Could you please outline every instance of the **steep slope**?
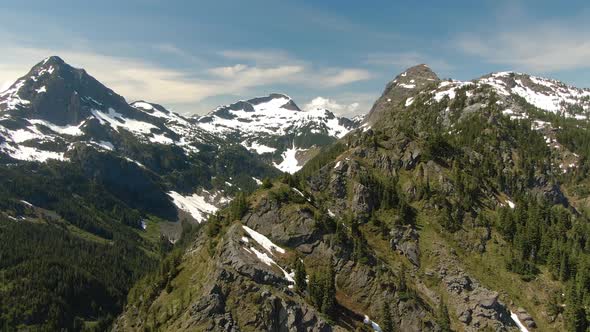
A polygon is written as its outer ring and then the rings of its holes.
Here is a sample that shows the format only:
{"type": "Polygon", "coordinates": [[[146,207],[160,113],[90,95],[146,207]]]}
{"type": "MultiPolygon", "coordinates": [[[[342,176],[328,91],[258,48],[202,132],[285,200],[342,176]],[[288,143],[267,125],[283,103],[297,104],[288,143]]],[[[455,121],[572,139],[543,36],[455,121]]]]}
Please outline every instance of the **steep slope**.
{"type": "Polygon", "coordinates": [[[395,79],[388,83],[384,91],[379,99],[375,103],[364,121],[369,125],[373,125],[377,123],[380,117],[389,112],[392,107],[397,107],[401,100],[405,101],[415,95],[417,91],[421,91],[437,85],[440,81],[437,75],[425,64],[421,64],[407,69],[407,70],[395,77],[395,79]]]}
{"type": "MultiPolygon", "coordinates": [[[[191,123],[188,119],[167,110],[162,106],[140,101],[129,104],[123,98],[97,81],[82,69],[73,68],[57,56],[46,59],[33,67],[29,73],[18,80],[7,90],[0,95],[0,151],[14,160],[37,161],[57,160],[68,161],[80,151],[89,151],[88,146],[104,154],[113,154],[163,177],[171,191],[192,194],[199,193],[200,198],[215,204],[223,201],[221,190],[227,196],[239,189],[252,190],[262,178],[277,173],[233,142],[210,134],[191,123]],[[242,157],[241,166],[235,164],[237,155],[242,157]]],[[[195,212],[187,216],[201,221],[205,218],[195,212]]]]}
{"type": "Polygon", "coordinates": [[[336,116],[327,109],[319,109],[302,111],[289,96],[281,94],[272,94],[266,97],[255,98],[247,101],[242,101],[229,105],[220,107],[207,115],[193,118],[197,125],[210,133],[219,135],[237,142],[258,155],[284,172],[293,173],[300,169],[321,147],[326,146],[358,126],[359,122],[336,116]]]}
{"type": "Polygon", "coordinates": [[[588,326],[584,304],[588,297],[588,215],[588,188],[589,126],[585,118],[586,91],[522,74],[497,73],[471,82],[441,81],[424,64],[407,70],[389,84],[362,126],[326,148],[293,176],[287,175],[238,202],[208,221],[206,233],[199,235],[177,263],[176,273],[164,281],[155,273],[138,284],[130,296],[129,304],[115,326],[117,330],[159,329],[164,330],[247,331],[270,330],[332,331],[362,329],[416,331],[477,331],[482,330],[517,331],[521,325],[530,330],[555,331],[583,331],[588,326]],[[540,99],[540,94],[553,102],[533,104],[540,99]],[[578,158],[566,167],[568,157],[578,158]]]}
{"type": "Polygon", "coordinates": [[[57,57],[50,57],[40,63],[0,95],[0,240],[2,244],[0,270],[0,330],[77,330],[86,329],[105,330],[121,309],[127,292],[137,279],[156,265],[159,260],[182,235],[227,203],[235,193],[253,191],[264,178],[281,174],[275,168],[259,160],[240,145],[209,134],[192,125],[188,120],[157,105],[141,102],[130,105],[123,98],[97,81],[82,69],[73,68],[57,57]]]}
{"type": "Polygon", "coordinates": [[[180,146],[188,153],[198,151],[197,145],[203,138],[197,128],[193,128],[186,119],[166,111],[158,113],[128,105],[124,99],[97,81],[82,69],[73,68],[58,57],[53,56],[34,66],[29,73],[18,80],[7,90],[0,94],[1,129],[0,133],[3,137],[2,150],[15,159],[28,160],[65,159],[64,152],[75,142],[82,142],[109,150],[117,149],[123,142],[119,135],[124,132],[131,134],[138,142],[180,146]]]}

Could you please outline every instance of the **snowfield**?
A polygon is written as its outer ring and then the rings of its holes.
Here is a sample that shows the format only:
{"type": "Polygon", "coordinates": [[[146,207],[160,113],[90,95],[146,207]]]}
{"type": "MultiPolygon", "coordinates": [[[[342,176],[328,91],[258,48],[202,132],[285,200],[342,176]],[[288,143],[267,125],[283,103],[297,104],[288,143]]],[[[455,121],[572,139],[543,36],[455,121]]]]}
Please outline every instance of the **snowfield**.
{"type": "MultiPolygon", "coordinates": [[[[256,243],[268,252],[262,252],[257,249],[254,246],[246,247],[243,249],[250,253],[255,255],[260,261],[269,266],[274,266],[278,268],[283,274],[285,279],[290,283],[289,288],[293,288],[295,281],[293,277],[293,273],[289,273],[276,263],[272,257],[275,253],[284,254],[285,250],[276,245],[269,239],[265,236],[259,233],[244,225],[242,227],[246,232],[256,243]]],[[[249,244],[250,242],[248,237],[242,237],[242,242],[249,244]]]]}
{"type": "Polygon", "coordinates": [[[299,164],[299,162],[296,157],[297,153],[301,151],[305,151],[306,150],[297,149],[293,143],[293,147],[285,151],[282,155],[283,160],[280,164],[273,163],[273,166],[280,170],[284,172],[290,173],[292,174],[300,170],[304,166],[299,164]]]}
{"type": "Polygon", "coordinates": [[[184,211],[189,213],[196,221],[200,223],[206,221],[207,217],[218,210],[218,208],[212,204],[207,201],[205,196],[201,196],[195,193],[189,196],[184,196],[174,191],[170,191],[168,194],[172,199],[173,203],[180,209],[184,211]]]}
{"type": "Polygon", "coordinates": [[[297,160],[297,153],[307,149],[294,145],[286,148],[279,138],[288,136],[293,138],[308,134],[315,135],[324,135],[335,138],[340,138],[347,134],[353,127],[350,120],[344,120],[336,116],[331,112],[322,108],[314,108],[303,111],[298,108],[290,97],[280,94],[273,94],[266,97],[255,98],[247,101],[240,101],[231,105],[222,106],[204,116],[196,117],[198,127],[212,134],[224,137],[242,137],[241,145],[250,151],[260,155],[277,153],[281,155],[281,160],[273,163],[275,167],[284,172],[293,173],[297,171],[302,167],[297,160]],[[283,147],[277,149],[278,145],[283,147]]]}
{"type": "Polygon", "coordinates": [[[261,246],[271,254],[275,251],[281,254],[285,254],[285,250],[276,245],[269,239],[265,236],[255,231],[247,226],[242,226],[244,230],[248,233],[249,236],[253,239],[261,246]]]}

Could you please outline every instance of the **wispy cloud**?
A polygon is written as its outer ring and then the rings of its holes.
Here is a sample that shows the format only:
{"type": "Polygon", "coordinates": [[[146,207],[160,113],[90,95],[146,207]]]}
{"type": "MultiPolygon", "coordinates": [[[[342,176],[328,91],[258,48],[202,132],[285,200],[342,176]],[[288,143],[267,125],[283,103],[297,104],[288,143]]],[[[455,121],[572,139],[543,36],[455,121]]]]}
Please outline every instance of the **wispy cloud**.
{"type": "Polygon", "coordinates": [[[307,87],[318,88],[335,87],[369,79],[373,77],[370,72],[364,69],[354,68],[333,68],[329,67],[319,68],[314,67],[311,63],[294,57],[284,51],[270,50],[227,50],[219,53],[226,58],[237,61],[248,61],[253,63],[258,67],[250,67],[242,64],[238,64],[230,67],[214,68],[215,73],[227,75],[239,71],[244,74],[253,74],[261,78],[267,76],[259,74],[266,73],[284,73],[280,77],[286,79],[290,82],[303,85],[307,87]]]}
{"type": "Polygon", "coordinates": [[[171,68],[139,58],[100,54],[90,49],[74,50],[65,47],[55,48],[38,48],[23,46],[16,43],[4,43],[0,48],[3,58],[0,68],[0,83],[13,81],[27,72],[34,63],[50,55],[59,55],[67,62],[77,67],[85,68],[88,72],[109,87],[130,100],[145,99],[163,104],[183,105],[182,111],[188,111],[188,107],[210,97],[229,95],[248,95],[251,89],[282,84],[314,89],[330,88],[368,79],[372,76],[365,70],[349,68],[317,68],[282,51],[268,52],[259,52],[235,50],[222,52],[223,56],[221,60],[232,64],[225,66],[214,66],[172,45],[163,44],[157,46],[158,50],[191,60],[200,61],[200,68],[171,68]],[[250,60],[254,64],[242,64],[241,60],[250,60]]]}
{"type": "Polygon", "coordinates": [[[248,87],[248,86],[263,85],[274,83],[284,82],[291,77],[305,71],[304,67],[300,66],[291,65],[271,67],[257,67],[240,64],[235,64],[237,65],[222,67],[217,67],[209,69],[208,72],[215,77],[226,80],[231,81],[232,85],[248,87]]]}
{"type": "Polygon", "coordinates": [[[507,24],[503,21],[496,26],[477,33],[467,33],[456,37],[455,44],[459,50],[470,56],[476,56],[489,63],[511,66],[515,69],[542,72],[552,72],[575,69],[590,68],[590,41],[588,37],[590,26],[585,18],[572,18],[566,21],[546,21],[542,23],[529,23],[525,18],[513,24],[507,24]]]}
{"type": "Polygon", "coordinates": [[[173,56],[189,63],[198,65],[202,65],[207,62],[205,60],[172,44],[168,43],[159,43],[154,45],[153,44],[153,49],[159,52],[164,54],[173,56]]]}
{"type": "Polygon", "coordinates": [[[319,77],[317,78],[317,82],[324,86],[331,87],[343,85],[355,82],[367,80],[371,78],[372,76],[370,72],[366,70],[362,69],[335,69],[331,70],[328,70],[320,73],[319,77]]]}
{"type": "Polygon", "coordinates": [[[189,78],[184,72],[165,68],[140,59],[114,56],[109,56],[91,52],[37,48],[28,48],[15,45],[1,47],[0,51],[8,59],[0,64],[0,81],[13,81],[27,72],[34,63],[50,55],[60,55],[67,62],[74,66],[85,68],[90,74],[122,95],[129,99],[149,99],[164,103],[183,103],[199,100],[215,93],[218,86],[209,82],[189,78]]]}
{"type": "Polygon", "coordinates": [[[297,63],[301,63],[302,61],[297,59],[292,56],[287,52],[282,50],[225,50],[218,53],[221,57],[231,60],[242,61],[246,61],[254,63],[260,65],[265,65],[281,63],[291,63],[289,64],[297,63]]]}

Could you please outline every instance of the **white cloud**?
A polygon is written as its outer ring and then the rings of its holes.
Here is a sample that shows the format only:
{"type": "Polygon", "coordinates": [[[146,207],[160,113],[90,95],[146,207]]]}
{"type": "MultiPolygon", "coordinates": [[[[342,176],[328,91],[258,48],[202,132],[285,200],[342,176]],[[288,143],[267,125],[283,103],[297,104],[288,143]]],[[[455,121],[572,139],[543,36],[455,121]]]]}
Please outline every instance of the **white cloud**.
{"type": "Polygon", "coordinates": [[[9,88],[14,82],[13,80],[6,80],[8,81],[4,81],[0,86],[0,92],[3,92],[9,88]]]}
{"type": "Polygon", "coordinates": [[[292,66],[288,65],[284,66],[270,67],[263,68],[259,67],[254,67],[242,64],[236,64],[236,65],[225,67],[217,67],[209,69],[208,72],[214,76],[219,78],[228,80],[228,84],[238,87],[245,87],[275,83],[281,83],[286,81],[295,77],[295,75],[303,72],[305,68],[301,66],[292,66]]]}
{"type": "Polygon", "coordinates": [[[343,85],[355,82],[367,80],[373,76],[366,70],[360,69],[339,69],[335,70],[320,72],[317,78],[318,83],[322,85],[322,86],[331,87],[343,85]]]}
{"type": "Polygon", "coordinates": [[[293,86],[299,89],[315,89],[330,88],[368,79],[370,75],[366,70],[346,68],[317,68],[303,61],[296,59],[281,51],[258,52],[248,51],[223,51],[221,61],[234,62],[226,66],[216,66],[172,45],[165,44],[155,45],[154,50],[200,63],[198,65],[172,68],[139,58],[100,54],[85,46],[83,49],[73,49],[67,46],[47,48],[22,46],[16,39],[9,39],[0,46],[2,57],[0,64],[0,82],[13,82],[19,77],[24,76],[35,63],[50,55],[58,55],[71,65],[84,69],[104,84],[129,100],[145,99],[164,105],[176,105],[179,112],[188,112],[199,109],[198,104],[211,97],[234,95],[248,97],[260,88],[271,86],[273,91],[279,85],[286,85],[283,90],[293,86]],[[238,60],[253,60],[256,64],[246,64],[238,60]]]}
{"type": "Polygon", "coordinates": [[[73,66],[83,68],[100,81],[128,99],[145,99],[152,100],[162,103],[181,103],[197,101],[216,93],[216,89],[220,87],[218,83],[192,79],[183,72],[162,67],[139,59],[104,55],[85,51],[60,50],[22,47],[13,45],[1,47],[0,51],[6,59],[0,65],[0,81],[14,81],[19,77],[24,75],[38,61],[50,55],[58,54],[67,62],[73,66]]]}
{"type": "Polygon", "coordinates": [[[228,59],[255,63],[258,67],[254,68],[240,64],[229,67],[213,68],[212,73],[222,76],[235,75],[239,70],[240,74],[246,74],[263,78],[272,73],[282,73],[281,78],[288,79],[289,82],[316,88],[326,88],[339,86],[370,79],[372,76],[370,72],[364,69],[350,68],[316,68],[311,64],[307,62],[293,57],[284,51],[276,50],[227,50],[219,53],[219,54],[228,59]]]}
{"type": "Polygon", "coordinates": [[[529,70],[543,72],[550,72],[586,68],[590,68],[590,41],[587,36],[590,32],[590,28],[585,21],[574,18],[567,21],[557,21],[540,23],[502,24],[486,32],[462,34],[456,38],[455,43],[461,51],[472,56],[477,56],[489,63],[508,65],[518,70],[529,70]]]}
{"type": "Polygon", "coordinates": [[[225,50],[218,53],[221,56],[227,59],[251,62],[261,65],[276,64],[297,63],[301,63],[302,61],[294,58],[286,52],[281,50],[225,50]]]}
{"type": "Polygon", "coordinates": [[[360,104],[358,102],[354,102],[349,104],[341,104],[336,101],[335,100],[318,96],[310,101],[309,103],[305,104],[303,108],[307,111],[311,110],[320,109],[327,109],[335,113],[340,114],[352,114],[356,112],[359,108],[360,104]]]}

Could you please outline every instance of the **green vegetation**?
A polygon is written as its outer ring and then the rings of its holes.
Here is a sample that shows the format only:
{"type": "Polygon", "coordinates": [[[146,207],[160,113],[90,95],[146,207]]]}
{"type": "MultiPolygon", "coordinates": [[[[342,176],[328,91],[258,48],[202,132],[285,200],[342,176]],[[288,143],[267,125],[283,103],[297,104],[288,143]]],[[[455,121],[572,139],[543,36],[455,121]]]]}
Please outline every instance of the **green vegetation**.
{"type": "Polygon", "coordinates": [[[305,291],[307,287],[307,275],[303,261],[298,257],[295,259],[294,268],[294,278],[297,290],[300,292],[305,291]]]}
{"type": "Polygon", "coordinates": [[[169,200],[152,192],[158,185],[149,175],[138,170],[134,163],[116,164],[111,173],[133,173],[133,176],[123,176],[117,181],[129,181],[131,187],[136,186],[151,193],[141,196],[146,200],[136,200],[130,190],[120,190],[109,176],[98,170],[111,162],[108,158],[91,170],[80,164],[51,162],[46,164],[22,163],[18,167],[6,166],[0,167],[0,212],[0,247],[0,327],[5,330],[30,327],[42,330],[56,330],[62,328],[73,330],[89,329],[104,330],[123,307],[127,293],[136,280],[155,266],[162,250],[159,241],[142,235],[141,224],[143,219],[151,218],[146,213],[152,212],[159,215],[168,215],[169,200]]]}
{"type": "Polygon", "coordinates": [[[329,316],[335,315],[336,303],[336,297],[335,274],[331,261],[328,266],[313,272],[309,277],[308,292],[311,303],[323,313],[329,316]]]}

